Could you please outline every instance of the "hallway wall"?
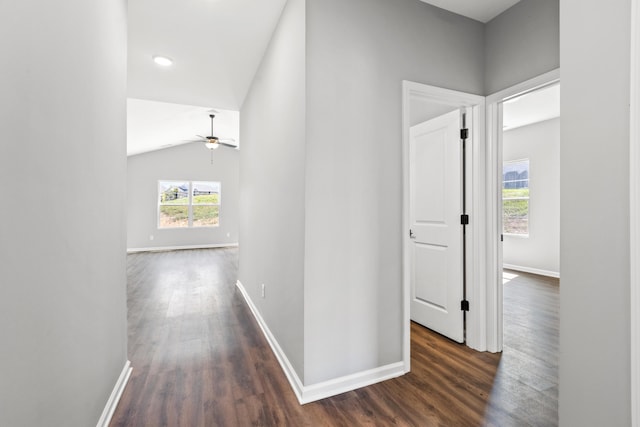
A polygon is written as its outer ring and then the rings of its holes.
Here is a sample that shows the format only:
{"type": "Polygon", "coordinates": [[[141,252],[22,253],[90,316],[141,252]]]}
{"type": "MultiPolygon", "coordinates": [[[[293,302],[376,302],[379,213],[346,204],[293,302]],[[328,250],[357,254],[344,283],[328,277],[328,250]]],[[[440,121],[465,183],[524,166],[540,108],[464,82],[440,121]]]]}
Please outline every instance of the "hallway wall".
{"type": "Polygon", "coordinates": [[[415,0],[307,0],[307,99],[305,194],[305,383],[312,384],[402,361],[402,136],[402,79],[478,94],[483,93],[483,24],[415,0]]]}
{"type": "Polygon", "coordinates": [[[561,252],[562,282],[560,290],[561,317],[560,322],[560,424],[564,426],[595,426],[604,425],[629,426],[631,422],[630,395],[630,292],[629,187],[630,23],[631,0],[594,1],[562,0],[561,5],[561,49],[562,77],[561,124],[561,252]],[[587,103],[586,98],[599,101],[587,103]]]}
{"type": "Polygon", "coordinates": [[[240,153],[240,242],[239,279],[286,355],[300,379],[304,381],[304,250],[305,184],[304,175],[306,156],[305,133],[306,110],[305,103],[305,54],[306,50],[305,19],[305,0],[288,0],[280,20],[241,110],[241,127],[242,149],[240,153]],[[265,284],[265,298],[261,296],[261,284],[265,284]]]}
{"type": "Polygon", "coordinates": [[[485,46],[484,93],[489,95],[560,67],[559,45],[559,0],[522,0],[486,24],[485,29],[485,46]]]}
{"type": "Polygon", "coordinates": [[[23,0],[0,2],[0,44],[2,77],[0,83],[0,175],[5,197],[0,215],[0,426],[56,426],[83,427],[96,425],[127,359],[125,250],[126,130],[126,2],[122,0],[62,0],[54,2],[23,0]]]}

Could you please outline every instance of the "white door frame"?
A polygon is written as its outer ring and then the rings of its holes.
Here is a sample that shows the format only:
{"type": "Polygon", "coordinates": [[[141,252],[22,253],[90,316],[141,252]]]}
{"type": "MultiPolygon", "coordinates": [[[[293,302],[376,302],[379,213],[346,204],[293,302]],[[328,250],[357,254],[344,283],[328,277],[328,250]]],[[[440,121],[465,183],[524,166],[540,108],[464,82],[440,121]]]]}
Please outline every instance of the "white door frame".
{"type": "Polygon", "coordinates": [[[486,245],[483,249],[486,253],[486,350],[490,352],[501,352],[503,347],[503,294],[502,271],[502,245],[500,239],[502,232],[501,201],[502,173],[502,112],[503,102],[515,97],[556,83],[560,81],[560,70],[556,69],[488,96],[486,100],[486,118],[487,122],[486,149],[486,181],[487,189],[486,198],[487,202],[486,245]]]}
{"type": "Polygon", "coordinates": [[[467,228],[467,299],[470,305],[470,310],[467,314],[466,335],[466,343],[471,348],[483,350],[484,344],[485,317],[483,296],[484,292],[484,269],[485,265],[484,252],[484,214],[485,210],[484,191],[485,166],[483,145],[485,120],[484,114],[485,98],[480,96],[403,80],[402,89],[403,93],[402,118],[403,133],[402,138],[403,186],[403,303],[402,309],[403,359],[405,372],[410,372],[410,273],[409,250],[410,246],[409,231],[409,147],[410,103],[411,99],[420,99],[457,108],[466,107],[471,108],[471,115],[467,119],[471,124],[472,133],[467,141],[468,145],[467,202],[467,209],[471,222],[467,228]]]}
{"type": "Polygon", "coordinates": [[[640,11],[640,0],[631,0],[631,47],[630,60],[631,64],[630,99],[630,297],[631,369],[631,414],[632,426],[640,427],[640,266],[638,262],[640,254],[640,228],[637,223],[640,218],[640,68],[640,11]]]}

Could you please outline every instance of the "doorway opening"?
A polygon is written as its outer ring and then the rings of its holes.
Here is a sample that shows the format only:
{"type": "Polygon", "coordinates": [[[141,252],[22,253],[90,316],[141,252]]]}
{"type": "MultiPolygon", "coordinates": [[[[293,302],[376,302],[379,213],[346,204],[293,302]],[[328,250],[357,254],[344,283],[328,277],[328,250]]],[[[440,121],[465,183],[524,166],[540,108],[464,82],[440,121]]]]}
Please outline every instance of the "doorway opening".
{"type": "MultiPolygon", "coordinates": [[[[479,278],[482,262],[478,262],[478,255],[484,253],[479,249],[484,211],[477,206],[483,200],[484,158],[481,145],[484,135],[484,97],[412,82],[403,81],[403,359],[406,373],[410,370],[410,331],[413,294],[412,280],[417,276],[440,282],[440,286],[427,286],[422,289],[422,301],[428,301],[436,323],[454,323],[455,336],[449,336],[456,341],[465,341],[468,346],[477,349],[481,328],[476,318],[480,315],[482,303],[466,315],[466,328],[463,322],[464,311],[461,306],[463,298],[472,306],[478,300],[479,288],[484,282],[479,278]],[[419,206],[412,205],[412,183],[416,183],[416,156],[425,161],[436,157],[442,160],[420,171],[423,185],[418,189],[430,202],[419,206]],[[421,265],[431,266],[418,271],[414,261],[417,256],[423,256],[421,265]],[[462,214],[469,215],[470,221],[464,225],[464,236],[462,232],[462,214]],[[468,129],[462,150],[461,128],[468,129]],[[449,282],[456,290],[449,292],[447,276],[457,276],[449,282]],[[433,120],[438,122],[435,127],[425,124],[433,120]],[[463,182],[466,191],[463,199],[461,190],[463,182]],[[421,241],[422,236],[427,236],[433,240],[421,241]],[[464,240],[466,256],[462,254],[464,240]],[[464,160],[466,173],[462,174],[464,160]],[[467,271],[462,274],[463,264],[467,271]],[[437,200],[438,204],[429,204],[437,200]]],[[[437,325],[429,328],[448,335],[437,325]]]]}
{"type": "Polygon", "coordinates": [[[502,137],[502,184],[501,188],[503,251],[503,268],[549,277],[560,278],[559,248],[560,206],[560,84],[556,83],[509,99],[503,103],[502,137]]]}
{"type": "Polygon", "coordinates": [[[517,120],[517,110],[528,110],[546,98],[559,99],[560,72],[555,70],[487,97],[487,274],[486,278],[487,306],[487,351],[502,352],[501,367],[519,379],[524,391],[545,401],[549,410],[546,414],[549,426],[557,423],[558,358],[559,354],[559,154],[559,108],[546,108],[536,115],[537,119],[517,120]]]}
{"type": "MultiPolygon", "coordinates": [[[[544,150],[527,140],[535,139],[537,133],[525,128],[522,123],[530,125],[532,120],[518,119],[514,111],[528,109],[526,104],[539,104],[541,99],[558,97],[560,74],[558,69],[519,84],[487,97],[487,138],[486,142],[487,178],[486,266],[486,317],[486,351],[499,352],[503,350],[504,319],[503,243],[515,249],[507,258],[507,267],[512,267],[538,274],[559,275],[559,254],[542,264],[532,264],[526,260],[526,252],[522,248],[532,241],[530,233],[533,229],[545,229],[544,221],[529,222],[534,201],[529,190],[529,173],[549,182],[544,185],[553,185],[553,178],[549,180],[544,171],[548,165],[538,169],[539,174],[534,173],[540,160],[533,162],[522,146],[542,152],[535,155],[545,159],[544,150]],[[516,146],[508,148],[508,163],[503,162],[503,149],[505,140],[516,140],[516,146]],[[509,215],[503,227],[503,200],[506,185],[507,189],[504,203],[509,215]],[[527,263],[538,266],[526,268],[527,263]],[[508,126],[505,133],[504,124],[508,126]]],[[[536,128],[538,135],[543,128],[547,131],[556,126],[559,132],[559,123],[548,110],[537,115],[540,125],[536,128]]],[[[559,212],[555,218],[545,222],[558,223],[556,230],[546,234],[559,236],[559,212]]],[[[556,191],[551,198],[559,204],[559,178],[555,178],[556,191]]],[[[543,209],[541,216],[554,216],[543,209]]],[[[554,242],[554,236],[546,239],[554,242]]],[[[557,165],[559,175],[559,159],[557,165]]]]}
{"type": "Polygon", "coordinates": [[[501,189],[502,237],[503,330],[504,351],[515,352],[535,363],[541,362],[540,372],[546,371],[549,382],[557,384],[557,370],[559,311],[560,237],[560,83],[555,83],[503,101],[502,128],[502,184],[501,189]],[[540,360],[541,348],[548,349],[544,360],[540,360]]]}
{"type": "Polygon", "coordinates": [[[536,377],[537,395],[555,409],[546,414],[551,422],[557,423],[559,338],[560,227],[560,83],[555,83],[503,101],[502,130],[502,178],[501,195],[503,267],[503,350],[501,363],[505,366],[529,366],[536,377]]]}

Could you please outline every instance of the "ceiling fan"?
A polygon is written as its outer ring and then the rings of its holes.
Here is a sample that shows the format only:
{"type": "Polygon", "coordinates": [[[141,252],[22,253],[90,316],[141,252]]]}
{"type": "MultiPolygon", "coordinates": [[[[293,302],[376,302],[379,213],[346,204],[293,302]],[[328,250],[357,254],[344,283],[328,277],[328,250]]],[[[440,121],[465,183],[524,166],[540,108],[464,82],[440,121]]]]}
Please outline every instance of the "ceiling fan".
{"type": "Polygon", "coordinates": [[[205,136],[197,135],[205,145],[208,149],[212,150],[216,149],[221,145],[233,148],[237,148],[237,145],[235,144],[235,140],[231,139],[221,139],[216,136],[213,136],[213,119],[215,118],[215,114],[210,114],[209,116],[211,120],[211,136],[205,136]]]}

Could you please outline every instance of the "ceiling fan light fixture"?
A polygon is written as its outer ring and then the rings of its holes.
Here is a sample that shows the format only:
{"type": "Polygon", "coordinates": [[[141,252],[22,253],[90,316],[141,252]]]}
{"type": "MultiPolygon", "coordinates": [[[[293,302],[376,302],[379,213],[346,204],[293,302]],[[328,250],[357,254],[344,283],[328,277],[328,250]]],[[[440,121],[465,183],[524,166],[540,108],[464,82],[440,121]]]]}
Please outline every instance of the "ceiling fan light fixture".
{"type": "Polygon", "coordinates": [[[168,67],[172,65],[174,61],[170,58],[165,56],[155,55],[154,57],[153,55],[153,60],[156,64],[164,67],[168,67]]]}
{"type": "Polygon", "coordinates": [[[207,140],[208,141],[203,144],[210,150],[216,150],[220,145],[220,141],[217,136],[207,136],[207,140]]]}

